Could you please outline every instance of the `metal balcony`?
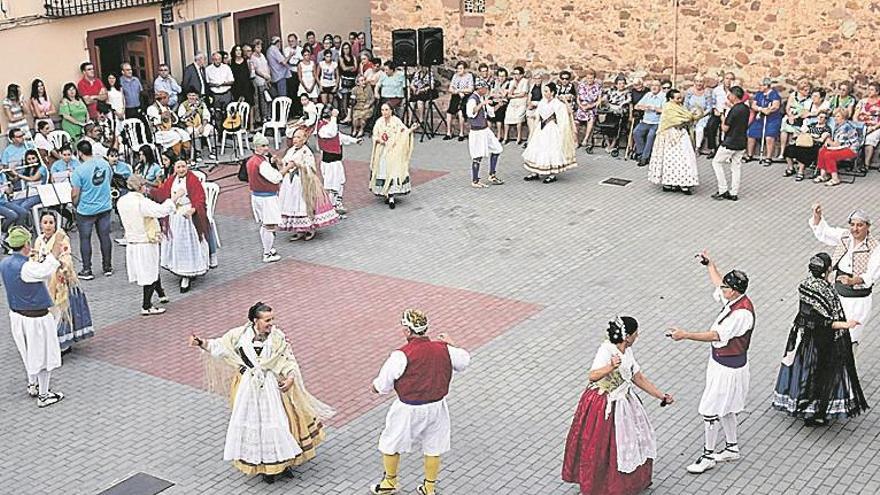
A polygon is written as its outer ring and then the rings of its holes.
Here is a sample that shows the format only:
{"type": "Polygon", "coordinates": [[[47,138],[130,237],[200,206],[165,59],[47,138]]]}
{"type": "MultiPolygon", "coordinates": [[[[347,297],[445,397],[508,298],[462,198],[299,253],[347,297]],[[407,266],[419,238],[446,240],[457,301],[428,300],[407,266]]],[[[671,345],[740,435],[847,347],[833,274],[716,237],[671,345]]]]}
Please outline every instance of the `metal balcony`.
{"type": "Polygon", "coordinates": [[[177,0],[44,0],[44,5],[47,17],[54,18],[64,18],[105,12],[124,8],[142,6],[154,4],[170,4],[177,0]]]}

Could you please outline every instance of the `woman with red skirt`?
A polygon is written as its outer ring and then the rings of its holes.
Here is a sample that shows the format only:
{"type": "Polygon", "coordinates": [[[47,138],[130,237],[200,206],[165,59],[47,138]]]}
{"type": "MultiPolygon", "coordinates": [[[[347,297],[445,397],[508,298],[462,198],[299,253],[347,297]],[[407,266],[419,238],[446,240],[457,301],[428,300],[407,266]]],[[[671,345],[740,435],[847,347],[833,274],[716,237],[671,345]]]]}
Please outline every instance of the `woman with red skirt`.
{"type": "Polygon", "coordinates": [[[590,383],[581,397],[567,438],[562,475],[563,481],[580,484],[581,494],[624,495],[636,494],[651,485],[653,459],[657,456],[654,432],[642,403],[635,393],[633,385],[662,401],[661,406],[675,402],[671,395],[662,393],[641,371],[631,348],[638,336],[638,324],[634,318],[625,316],[609,323],[608,340],[599,347],[589,374],[590,383]]]}

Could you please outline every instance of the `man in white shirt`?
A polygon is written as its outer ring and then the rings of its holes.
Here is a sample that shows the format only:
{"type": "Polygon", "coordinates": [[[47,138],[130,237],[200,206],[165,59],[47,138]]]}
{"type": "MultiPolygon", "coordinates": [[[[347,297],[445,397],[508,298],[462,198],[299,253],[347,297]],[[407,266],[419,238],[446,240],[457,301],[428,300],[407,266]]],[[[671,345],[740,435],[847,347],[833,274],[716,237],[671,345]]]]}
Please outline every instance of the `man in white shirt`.
{"type": "Polygon", "coordinates": [[[724,74],[722,81],[713,88],[712,94],[715,104],[712,114],[706,126],[705,132],[708,139],[708,146],[710,150],[709,159],[714,158],[718,145],[719,129],[726,113],[730,108],[730,103],[728,99],[728,93],[734,82],[735,76],[731,71],[724,74]]]}
{"type": "Polygon", "coordinates": [[[218,52],[212,53],[212,63],[205,68],[205,76],[207,85],[214,98],[213,105],[215,109],[225,112],[226,106],[232,102],[231,88],[234,82],[233,74],[230,67],[222,62],[222,55],[218,52]]]}
{"type": "Polygon", "coordinates": [[[169,95],[168,106],[173,109],[177,107],[178,103],[178,95],[182,92],[182,88],[170,74],[170,70],[168,64],[161,64],[159,67],[159,76],[155,79],[153,87],[155,91],[163,90],[169,95]]]}
{"type": "Polygon", "coordinates": [[[109,149],[100,142],[101,136],[101,128],[97,125],[93,123],[89,123],[84,128],[84,135],[82,139],[91,143],[93,154],[93,156],[105,158],[109,149]]]}
{"type": "Polygon", "coordinates": [[[251,195],[251,204],[255,219],[260,225],[260,235],[263,248],[263,263],[278,262],[281,258],[274,249],[275,229],[282,221],[280,200],[278,194],[284,175],[296,165],[292,162],[281,165],[280,169],[276,169],[273,164],[276,160],[269,151],[269,141],[263,134],[258,132],[253,137],[254,155],[246,162],[247,179],[251,195]]]}
{"type": "MultiPolygon", "coordinates": [[[[287,80],[287,94],[294,101],[293,108],[301,108],[301,104],[297,105],[298,101],[297,92],[299,85],[298,70],[297,66],[302,59],[302,48],[300,45],[299,40],[296,34],[290,33],[287,39],[287,46],[283,49],[283,54],[290,68],[290,75],[287,80]]],[[[298,115],[298,113],[292,113],[292,115],[298,115]]]]}

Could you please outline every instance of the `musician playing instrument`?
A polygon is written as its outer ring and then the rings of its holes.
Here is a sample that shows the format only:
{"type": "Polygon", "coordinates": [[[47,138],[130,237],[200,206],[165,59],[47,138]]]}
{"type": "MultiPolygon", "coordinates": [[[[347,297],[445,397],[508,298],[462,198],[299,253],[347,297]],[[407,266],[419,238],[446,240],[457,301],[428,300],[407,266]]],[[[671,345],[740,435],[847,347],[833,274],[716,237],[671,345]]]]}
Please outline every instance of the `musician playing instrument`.
{"type": "Polygon", "coordinates": [[[209,150],[209,155],[212,160],[216,158],[213,147],[213,142],[209,138],[214,135],[214,127],[211,122],[211,114],[206,104],[200,99],[197,91],[193,87],[187,90],[186,100],[180,104],[177,111],[177,115],[180,123],[184,126],[188,134],[195,143],[196,149],[196,158],[200,157],[202,146],[202,141],[207,142],[209,150]]]}
{"type": "Polygon", "coordinates": [[[190,144],[190,134],[185,130],[176,126],[178,123],[178,116],[172,111],[168,105],[169,94],[164,90],[160,90],[156,92],[154,103],[147,108],[147,116],[154,129],[154,137],[155,143],[159,145],[164,149],[172,149],[176,155],[180,155],[184,152],[189,152],[190,144]]]}

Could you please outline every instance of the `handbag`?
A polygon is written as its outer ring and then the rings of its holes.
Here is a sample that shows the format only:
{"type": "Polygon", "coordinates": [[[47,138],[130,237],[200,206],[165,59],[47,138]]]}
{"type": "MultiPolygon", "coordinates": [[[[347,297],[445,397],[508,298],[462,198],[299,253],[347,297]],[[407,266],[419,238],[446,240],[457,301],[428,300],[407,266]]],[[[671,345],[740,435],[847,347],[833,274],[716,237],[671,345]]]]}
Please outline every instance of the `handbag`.
{"type": "Polygon", "coordinates": [[[237,175],[238,180],[242,182],[248,182],[249,178],[248,179],[247,163],[250,157],[240,160],[239,169],[237,175]]]}
{"type": "Polygon", "coordinates": [[[797,147],[812,148],[814,145],[814,141],[811,135],[806,132],[798,134],[795,140],[795,146],[797,147]]]}

